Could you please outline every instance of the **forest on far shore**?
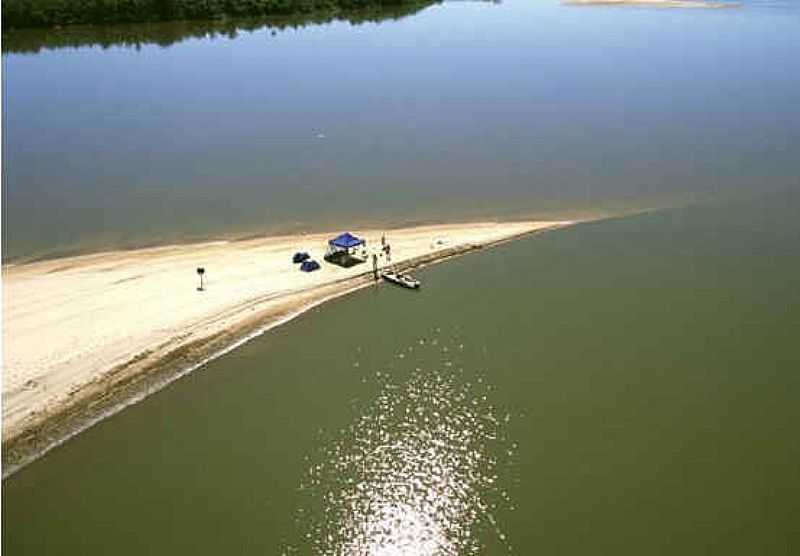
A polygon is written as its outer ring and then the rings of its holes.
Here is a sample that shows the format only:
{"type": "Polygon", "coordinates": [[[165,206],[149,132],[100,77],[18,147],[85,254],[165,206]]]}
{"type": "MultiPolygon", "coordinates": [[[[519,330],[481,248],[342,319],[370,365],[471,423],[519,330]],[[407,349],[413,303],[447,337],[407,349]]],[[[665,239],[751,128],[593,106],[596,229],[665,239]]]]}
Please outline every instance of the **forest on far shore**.
{"type": "Polygon", "coordinates": [[[410,7],[433,3],[425,0],[3,0],[2,29],[58,26],[76,24],[102,24],[207,19],[230,17],[284,16],[321,13],[332,14],[385,7],[410,7]]]}

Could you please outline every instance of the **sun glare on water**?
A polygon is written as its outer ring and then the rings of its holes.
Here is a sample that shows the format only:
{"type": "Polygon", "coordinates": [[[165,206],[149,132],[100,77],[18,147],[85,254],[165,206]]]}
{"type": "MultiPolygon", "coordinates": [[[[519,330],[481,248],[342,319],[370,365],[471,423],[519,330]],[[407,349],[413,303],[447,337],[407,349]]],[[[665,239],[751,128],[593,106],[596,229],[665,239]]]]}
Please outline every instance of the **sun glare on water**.
{"type": "MultiPolygon", "coordinates": [[[[498,469],[513,453],[503,430],[508,419],[497,419],[496,410],[490,403],[491,389],[481,378],[468,381],[452,354],[459,349],[421,340],[414,354],[421,359],[417,363],[431,368],[415,367],[406,381],[395,385],[386,373],[377,373],[381,386],[379,393],[354,422],[323,450],[310,469],[302,490],[309,495],[309,507],[299,520],[307,531],[306,538],[312,553],[328,556],[450,556],[481,553],[487,536],[510,552],[505,536],[498,525],[495,514],[508,506],[507,493],[499,488],[498,469]]],[[[411,356],[397,359],[412,366],[411,356]]]]}

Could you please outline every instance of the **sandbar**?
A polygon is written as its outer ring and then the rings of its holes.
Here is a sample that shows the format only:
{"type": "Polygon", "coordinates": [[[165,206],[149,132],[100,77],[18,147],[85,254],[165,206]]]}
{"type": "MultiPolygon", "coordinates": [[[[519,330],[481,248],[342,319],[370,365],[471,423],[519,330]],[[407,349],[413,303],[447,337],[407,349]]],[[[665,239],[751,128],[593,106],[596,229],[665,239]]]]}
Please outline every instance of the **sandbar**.
{"type": "MultiPolygon", "coordinates": [[[[344,269],[322,261],[328,240],[339,232],[332,232],[179,245],[92,254],[3,267],[3,327],[2,426],[4,474],[11,471],[83,428],[114,412],[126,399],[141,398],[161,382],[202,364],[212,356],[230,349],[250,337],[285,321],[322,302],[373,283],[371,262],[344,269]],[[320,270],[302,273],[291,259],[295,251],[305,251],[322,264],[320,270]],[[205,268],[205,290],[199,291],[198,266],[205,268]]],[[[367,241],[367,250],[380,253],[379,265],[394,264],[402,268],[419,266],[537,232],[570,225],[573,221],[529,221],[449,224],[385,230],[349,230],[367,241]],[[380,251],[383,233],[391,246],[391,262],[380,251]]]]}
{"type": "Polygon", "coordinates": [[[661,8],[698,8],[713,9],[739,7],[739,3],[727,2],[696,0],[562,0],[562,5],[575,6],[631,6],[661,8]]]}

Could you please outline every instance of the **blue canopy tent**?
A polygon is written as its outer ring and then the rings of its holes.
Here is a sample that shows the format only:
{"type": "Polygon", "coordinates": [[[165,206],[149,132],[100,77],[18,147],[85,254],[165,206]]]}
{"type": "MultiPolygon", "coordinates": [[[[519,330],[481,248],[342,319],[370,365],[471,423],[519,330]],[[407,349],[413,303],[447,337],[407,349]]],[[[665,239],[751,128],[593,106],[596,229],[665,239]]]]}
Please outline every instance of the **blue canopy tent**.
{"type": "Polygon", "coordinates": [[[366,244],[365,240],[357,237],[348,232],[346,232],[329,241],[329,246],[341,249],[348,249],[366,244]]]}
{"type": "Polygon", "coordinates": [[[348,232],[345,232],[330,240],[329,239],[327,252],[324,259],[329,262],[343,266],[350,266],[364,262],[366,255],[366,250],[363,248],[367,245],[365,240],[357,237],[348,232]],[[362,248],[359,254],[360,247],[362,248]]]}

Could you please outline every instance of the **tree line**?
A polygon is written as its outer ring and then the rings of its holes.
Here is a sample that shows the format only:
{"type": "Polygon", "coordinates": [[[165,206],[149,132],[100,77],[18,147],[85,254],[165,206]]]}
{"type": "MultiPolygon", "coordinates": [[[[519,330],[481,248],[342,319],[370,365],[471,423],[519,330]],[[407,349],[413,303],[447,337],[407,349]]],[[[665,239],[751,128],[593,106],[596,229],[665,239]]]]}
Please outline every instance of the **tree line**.
{"type": "Polygon", "coordinates": [[[418,6],[432,3],[424,0],[3,0],[2,26],[4,30],[17,28],[48,27],[76,24],[99,24],[208,19],[231,17],[296,16],[306,14],[326,13],[333,18],[333,14],[383,8],[418,6]]]}

